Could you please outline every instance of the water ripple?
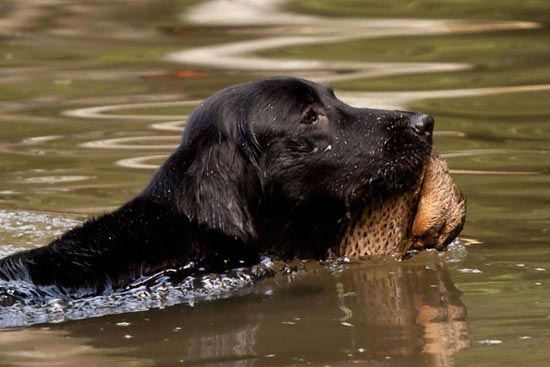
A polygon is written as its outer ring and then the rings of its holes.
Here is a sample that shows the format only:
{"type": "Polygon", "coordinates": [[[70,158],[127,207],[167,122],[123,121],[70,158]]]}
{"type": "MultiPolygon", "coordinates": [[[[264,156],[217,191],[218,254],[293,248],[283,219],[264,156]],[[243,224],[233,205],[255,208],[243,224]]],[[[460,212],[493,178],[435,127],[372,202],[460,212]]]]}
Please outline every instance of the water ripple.
{"type": "MultiPolygon", "coordinates": [[[[206,1],[191,8],[181,17],[185,22],[208,27],[231,26],[269,26],[256,38],[243,41],[196,47],[168,54],[165,59],[173,62],[219,69],[246,70],[251,72],[284,73],[308,78],[321,82],[331,82],[361,78],[368,78],[406,74],[462,70],[473,67],[473,65],[460,63],[386,63],[284,59],[257,56],[257,52],[294,45],[303,45],[398,36],[450,34],[539,28],[540,24],[529,22],[505,21],[485,21],[398,19],[336,19],[292,14],[279,10],[284,0],[238,0],[229,2],[225,0],[206,1]],[[295,36],[279,36],[281,27],[287,27],[287,33],[295,36]]],[[[511,93],[524,93],[550,90],[550,85],[528,85],[522,86],[422,91],[370,92],[356,92],[338,91],[338,96],[345,102],[358,107],[405,109],[411,102],[424,99],[456,98],[511,93]]],[[[122,119],[151,121],[150,129],[180,133],[183,128],[187,115],[175,121],[166,121],[166,114],[114,113],[120,111],[160,107],[187,106],[196,106],[201,101],[191,100],[187,101],[161,101],[89,107],[64,111],[65,116],[90,119],[122,119]]],[[[86,142],[80,145],[86,148],[125,150],[157,150],[172,149],[177,145],[167,143],[177,138],[168,136],[148,135],[148,136],[105,139],[86,142]],[[151,141],[166,141],[166,144],[146,144],[151,141]]],[[[137,169],[156,169],[159,165],[147,162],[162,159],[165,155],[136,156],[118,160],[115,164],[122,167],[137,169]]],[[[453,171],[462,174],[490,174],[519,175],[540,173],[535,171],[462,170],[453,171]]],[[[466,135],[459,131],[437,131],[438,136],[462,138],[466,135]]],[[[460,152],[464,155],[481,154],[476,150],[460,152]]]]}

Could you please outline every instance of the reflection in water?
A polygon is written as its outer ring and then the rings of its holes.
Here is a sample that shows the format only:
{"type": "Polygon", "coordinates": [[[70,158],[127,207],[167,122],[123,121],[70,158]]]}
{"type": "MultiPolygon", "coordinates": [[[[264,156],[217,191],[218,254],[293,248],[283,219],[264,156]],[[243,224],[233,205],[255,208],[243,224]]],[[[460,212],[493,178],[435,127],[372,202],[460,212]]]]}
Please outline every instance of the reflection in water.
{"type": "Polygon", "coordinates": [[[550,91],[550,84],[542,84],[544,85],[521,86],[466,89],[438,90],[428,91],[407,91],[385,92],[344,92],[340,93],[343,100],[359,107],[371,107],[397,109],[401,109],[415,101],[422,100],[443,99],[473,97],[501,94],[508,94],[550,91]]]}
{"type": "Polygon", "coordinates": [[[121,355],[120,354],[129,352],[129,348],[113,348],[106,352],[100,351],[92,346],[88,345],[89,338],[73,337],[69,332],[61,330],[53,330],[49,328],[20,330],[16,332],[0,332],[0,352],[1,360],[0,365],[13,367],[22,366],[44,366],[73,367],[77,365],[81,367],[102,366],[146,366],[152,364],[145,361],[136,362],[133,358],[121,355]]]}
{"type": "Polygon", "coordinates": [[[369,346],[367,351],[378,357],[390,356],[395,357],[409,357],[419,355],[427,366],[452,366],[454,353],[469,346],[469,339],[465,305],[460,300],[460,293],[455,287],[447,271],[439,264],[428,267],[424,265],[405,267],[399,264],[389,267],[375,268],[365,267],[360,270],[343,274],[338,284],[340,305],[343,309],[348,310],[345,319],[363,325],[378,329],[374,340],[368,340],[373,337],[372,332],[354,332],[354,342],[369,346]],[[388,340],[395,342],[392,348],[388,348],[388,340]],[[353,293],[346,293],[347,289],[353,293]]]}
{"type": "Polygon", "coordinates": [[[107,139],[99,141],[88,142],[81,145],[82,147],[89,148],[122,149],[130,149],[153,150],[174,150],[178,147],[180,138],[179,136],[146,136],[144,137],[131,137],[107,139]],[[149,141],[158,142],[158,144],[132,144],[132,142],[145,142],[149,141]],[[159,143],[164,140],[168,143],[159,143]],[[176,144],[169,144],[174,143],[176,144]]]}
{"type": "MultiPolygon", "coordinates": [[[[282,277],[262,281],[249,294],[224,300],[199,303],[192,307],[182,305],[160,310],[71,322],[45,329],[27,330],[25,340],[43,338],[56,341],[58,351],[71,350],[71,353],[63,353],[72,363],[84,356],[87,360],[101,359],[106,352],[115,362],[117,354],[125,355],[121,348],[126,342],[135,348],[131,354],[136,365],[146,365],[151,358],[161,365],[172,365],[181,361],[188,365],[215,366],[248,366],[310,363],[315,364],[364,363],[369,365],[378,361],[385,366],[454,366],[454,353],[470,345],[465,307],[446,269],[429,255],[421,261],[397,262],[391,259],[356,264],[330,272],[317,267],[317,274],[304,274],[289,282],[282,277]],[[65,339],[57,336],[66,332],[65,339]]],[[[42,354],[25,351],[25,360],[29,362],[43,358],[42,354]]],[[[5,360],[7,354],[17,359],[12,349],[1,348],[0,359],[5,360]]],[[[9,345],[7,333],[1,342],[9,345]]]]}

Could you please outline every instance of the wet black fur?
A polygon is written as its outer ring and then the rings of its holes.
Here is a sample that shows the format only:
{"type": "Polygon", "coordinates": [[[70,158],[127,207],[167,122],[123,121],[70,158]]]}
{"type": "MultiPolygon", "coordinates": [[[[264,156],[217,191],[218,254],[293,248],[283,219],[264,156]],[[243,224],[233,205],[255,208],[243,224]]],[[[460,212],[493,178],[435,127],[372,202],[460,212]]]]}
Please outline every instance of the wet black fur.
{"type": "Polygon", "coordinates": [[[308,81],[292,78],[272,78],[229,87],[217,93],[196,108],[186,126],[182,143],[158,171],[143,192],[114,212],[85,222],[44,247],[17,253],[0,260],[0,279],[25,281],[77,295],[96,294],[124,286],[139,276],[189,264],[215,272],[256,262],[263,253],[286,258],[324,258],[331,247],[336,244],[350,214],[370,201],[380,201],[405,192],[419,179],[423,159],[430,153],[430,142],[415,131],[410,124],[416,113],[354,108],[338,100],[330,89],[308,81]]]}

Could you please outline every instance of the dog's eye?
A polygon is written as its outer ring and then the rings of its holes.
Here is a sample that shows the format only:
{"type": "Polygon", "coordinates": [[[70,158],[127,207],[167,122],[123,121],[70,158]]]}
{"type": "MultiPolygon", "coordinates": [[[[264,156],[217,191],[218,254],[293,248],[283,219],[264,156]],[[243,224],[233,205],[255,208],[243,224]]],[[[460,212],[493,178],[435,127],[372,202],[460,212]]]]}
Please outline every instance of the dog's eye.
{"type": "Polygon", "coordinates": [[[312,109],[310,109],[306,111],[302,118],[302,119],[301,123],[306,124],[311,124],[309,125],[317,124],[319,121],[319,117],[320,117],[319,113],[316,112],[312,109]]]}

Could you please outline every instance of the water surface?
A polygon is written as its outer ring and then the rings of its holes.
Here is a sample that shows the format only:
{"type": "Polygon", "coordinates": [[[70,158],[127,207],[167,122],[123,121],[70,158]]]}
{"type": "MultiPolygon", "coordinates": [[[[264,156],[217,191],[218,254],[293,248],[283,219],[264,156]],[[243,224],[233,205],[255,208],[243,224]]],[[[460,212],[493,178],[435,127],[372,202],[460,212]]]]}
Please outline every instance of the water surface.
{"type": "Polygon", "coordinates": [[[517,1],[395,1],[382,7],[377,1],[188,1],[178,0],[81,3],[65,0],[4,0],[0,8],[0,255],[44,244],[88,216],[112,209],[138,193],[167,154],[178,144],[185,117],[200,100],[226,85],[272,75],[296,75],[331,84],[340,98],[357,106],[415,109],[436,116],[436,145],[446,156],[456,181],[468,198],[468,221],[460,241],[446,254],[425,253],[403,263],[386,260],[332,265],[304,264],[299,272],[285,272],[252,285],[247,281],[218,296],[193,295],[175,302],[139,303],[133,310],[107,306],[105,312],[69,313],[99,308],[93,302],[80,308],[56,303],[45,305],[39,314],[20,312],[10,322],[34,325],[0,332],[0,366],[58,365],[167,366],[179,365],[222,366],[298,365],[443,366],[546,365],[550,347],[550,184],[550,50],[548,25],[549,3],[543,0],[517,1]]]}

